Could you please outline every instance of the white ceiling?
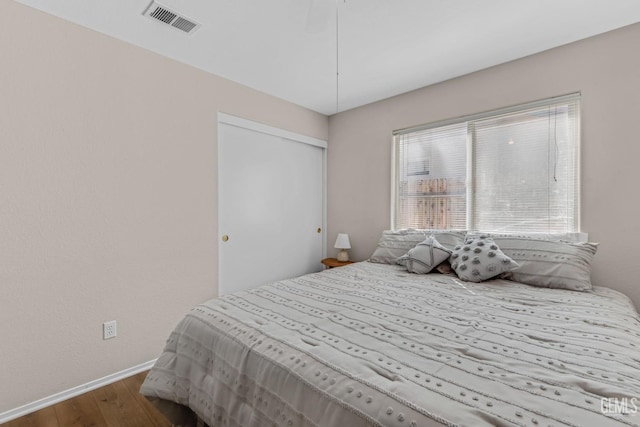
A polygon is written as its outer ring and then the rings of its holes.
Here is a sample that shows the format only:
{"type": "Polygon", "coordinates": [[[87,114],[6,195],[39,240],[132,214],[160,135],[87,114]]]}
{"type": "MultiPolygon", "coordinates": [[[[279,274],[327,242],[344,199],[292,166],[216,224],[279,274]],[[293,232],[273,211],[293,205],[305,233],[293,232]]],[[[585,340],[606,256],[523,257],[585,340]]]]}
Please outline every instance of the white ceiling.
{"type": "Polygon", "coordinates": [[[17,0],[35,8],[300,105],[328,115],[362,105],[545,50],[640,21],[640,0],[274,0],[158,0],[161,4],[199,22],[202,26],[190,35],[141,15],[151,0],[17,0]],[[338,25],[338,40],[336,44],[336,21],[338,25]],[[336,84],[336,69],[340,75],[336,84]]]}

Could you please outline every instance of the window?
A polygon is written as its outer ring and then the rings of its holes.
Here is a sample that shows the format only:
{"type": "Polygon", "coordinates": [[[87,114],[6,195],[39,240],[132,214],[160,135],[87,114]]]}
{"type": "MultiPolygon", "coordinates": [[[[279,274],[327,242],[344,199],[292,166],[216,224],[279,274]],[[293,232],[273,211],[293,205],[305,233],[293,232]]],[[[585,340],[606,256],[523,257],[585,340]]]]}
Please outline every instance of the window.
{"type": "Polygon", "coordinates": [[[579,95],[570,95],[509,108],[394,132],[394,169],[393,224],[395,228],[457,229],[472,229],[485,231],[562,233],[579,231],[579,95]]]}

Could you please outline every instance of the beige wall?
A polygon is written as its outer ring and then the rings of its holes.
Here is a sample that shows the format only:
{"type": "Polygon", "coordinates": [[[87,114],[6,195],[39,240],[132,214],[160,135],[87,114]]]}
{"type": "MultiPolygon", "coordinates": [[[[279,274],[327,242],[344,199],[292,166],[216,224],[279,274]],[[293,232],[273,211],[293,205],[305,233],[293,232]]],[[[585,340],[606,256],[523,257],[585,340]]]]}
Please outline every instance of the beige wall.
{"type": "Polygon", "coordinates": [[[216,159],[217,111],[221,111],[326,140],[329,122],[324,116],[9,1],[1,1],[0,12],[0,413],[158,357],[171,328],[189,308],[215,295],[217,286],[217,240],[216,159]],[[102,322],[117,319],[119,336],[114,340],[102,341],[102,322]]]}
{"type": "Polygon", "coordinates": [[[593,282],[626,292],[640,309],[640,265],[635,257],[640,236],[640,199],[636,188],[640,178],[640,147],[637,124],[640,113],[640,56],[636,53],[640,37],[640,23],[622,29],[458,78],[330,117],[330,146],[328,152],[328,239],[330,243],[338,232],[349,232],[352,247],[351,256],[357,260],[366,259],[372,254],[381,231],[390,227],[390,204],[391,134],[393,130],[579,91],[582,95],[582,229],[590,233],[590,239],[601,244],[594,262],[593,282]]]}

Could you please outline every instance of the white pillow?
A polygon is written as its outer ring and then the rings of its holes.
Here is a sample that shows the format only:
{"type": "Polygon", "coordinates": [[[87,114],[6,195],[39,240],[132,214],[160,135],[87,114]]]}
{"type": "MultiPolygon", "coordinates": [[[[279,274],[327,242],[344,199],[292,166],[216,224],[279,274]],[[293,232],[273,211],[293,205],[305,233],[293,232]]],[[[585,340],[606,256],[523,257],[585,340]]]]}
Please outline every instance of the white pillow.
{"type": "Polygon", "coordinates": [[[426,274],[430,272],[441,263],[449,258],[451,251],[446,248],[437,241],[437,240],[430,236],[422,242],[418,244],[413,248],[409,250],[407,254],[402,257],[400,257],[398,262],[406,266],[409,272],[420,274],[426,274]]]}
{"type": "Polygon", "coordinates": [[[515,237],[541,240],[562,241],[566,241],[576,243],[586,243],[588,240],[588,233],[581,232],[553,233],[518,232],[506,232],[502,233],[494,232],[471,231],[467,233],[470,237],[482,235],[493,238],[515,237]]]}
{"type": "Polygon", "coordinates": [[[455,247],[464,243],[466,235],[466,231],[455,231],[440,230],[436,231],[433,231],[429,234],[434,237],[439,243],[450,251],[452,251],[455,247]]]}
{"type": "Polygon", "coordinates": [[[502,252],[496,243],[491,238],[484,236],[479,236],[472,239],[467,238],[464,244],[456,247],[451,255],[450,260],[452,268],[461,279],[473,282],[480,282],[497,276],[505,272],[510,271],[518,267],[518,264],[502,252]]]}
{"type": "Polygon", "coordinates": [[[582,291],[591,289],[591,262],[597,250],[597,243],[582,243],[543,239],[518,235],[509,236],[505,235],[495,235],[493,239],[503,252],[518,263],[519,267],[509,273],[505,274],[504,278],[535,286],[582,291]]]}

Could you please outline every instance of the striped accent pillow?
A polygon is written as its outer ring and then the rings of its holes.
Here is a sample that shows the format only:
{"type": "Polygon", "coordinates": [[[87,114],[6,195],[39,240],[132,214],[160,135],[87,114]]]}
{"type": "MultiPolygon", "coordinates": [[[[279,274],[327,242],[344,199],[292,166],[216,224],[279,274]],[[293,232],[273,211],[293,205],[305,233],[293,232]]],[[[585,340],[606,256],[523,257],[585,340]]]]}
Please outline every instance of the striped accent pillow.
{"type": "Polygon", "coordinates": [[[409,272],[419,274],[426,274],[430,272],[441,263],[449,258],[451,251],[442,246],[437,240],[432,237],[427,237],[423,242],[419,243],[400,259],[406,257],[406,262],[404,264],[409,272]]]}
{"type": "MultiPolygon", "coordinates": [[[[558,240],[540,239],[525,236],[493,235],[489,234],[504,253],[520,265],[519,267],[504,275],[503,278],[535,286],[580,291],[590,290],[592,286],[591,281],[591,262],[597,250],[597,243],[589,243],[570,242],[558,240]]],[[[473,238],[473,235],[468,235],[467,239],[473,238]]]]}

